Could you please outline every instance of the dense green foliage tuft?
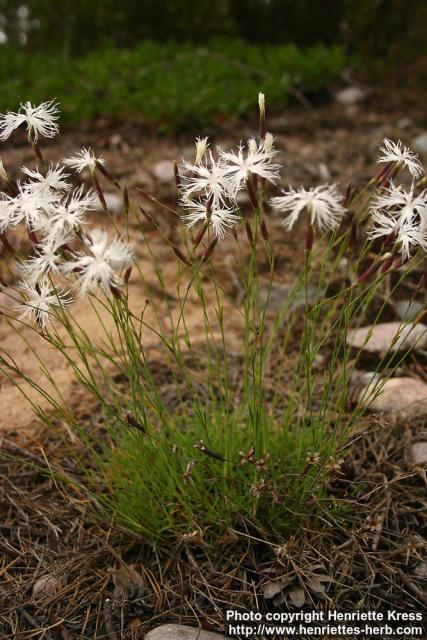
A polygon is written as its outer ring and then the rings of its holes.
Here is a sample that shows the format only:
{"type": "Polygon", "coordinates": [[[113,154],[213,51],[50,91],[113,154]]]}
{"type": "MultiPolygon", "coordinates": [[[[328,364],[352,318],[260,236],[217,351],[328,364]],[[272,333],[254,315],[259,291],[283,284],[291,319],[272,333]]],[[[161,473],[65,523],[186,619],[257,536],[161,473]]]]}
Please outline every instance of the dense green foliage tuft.
{"type": "Polygon", "coordinates": [[[216,42],[197,47],[189,44],[162,44],[146,41],[131,49],[108,48],[92,52],[76,60],[44,53],[30,54],[6,46],[2,47],[0,74],[1,109],[14,109],[25,99],[36,103],[55,97],[61,102],[62,119],[74,122],[102,115],[135,118],[166,130],[212,123],[224,116],[241,116],[253,107],[253,91],[254,84],[267,94],[270,107],[281,106],[289,99],[289,90],[296,87],[309,92],[319,91],[344,68],[346,58],[341,48],[317,46],[302,50],[293,45],[256,46],[238,41],[216,42]]]}

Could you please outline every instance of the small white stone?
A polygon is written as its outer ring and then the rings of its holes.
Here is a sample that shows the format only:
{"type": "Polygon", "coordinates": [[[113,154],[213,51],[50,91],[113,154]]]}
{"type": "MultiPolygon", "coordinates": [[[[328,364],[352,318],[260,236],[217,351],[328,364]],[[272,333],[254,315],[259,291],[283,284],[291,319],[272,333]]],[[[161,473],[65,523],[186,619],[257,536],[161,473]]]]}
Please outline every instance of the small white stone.
{"type": "Polygon", "coordinates": [[[112,213],[120,213],[123,209],[123,200],[121,196],[112,192],[104,193],[105,201],[106,201],[108,210],[112,213]]]}
{"type": "Polygon", "coordinates": [[[412,126],[413,124],[413,122],[411,118],[407,116],[404,116],[399,119],[396,124],[400,129],[404,129],[412,126]]]}
{"type": "Polygon", "coordinates": [[[152,167],[152,171],[154,176],[159,182],[164,183],[168,183],[174,181],[174,166],[172,160],[163,160],[158,162],[152,167]]]}
{"type": "Polygon", "coordinates": [[[368,326],[357,329],[349,330],[347,338],[347,343],[351,346],[372,353],[384,353],[389,350],[393,352],[414,347],[422,350],[427,344],[427,327],[421,323],[414,325],[411,323],[403,324],[399,322],[391,322],[387,323],[380,323],[374,326],[368,326]]]}
{"type": "Polygon", "coordinates": [[[386,413],[398,418],[406,420],[419,418],[427,415],[427,384],[420,380],[408,377],[399,377],[386,380],[382,386],[376,387],[377,379],[373,379],[372,381],[361,389],[359,396],[360,401],[365,404],[369,404],[369,409],[374,412],[379,413],[386,413]],[[372,396],[377,392],[379,392],[377,396],[371,403],[372,396]]]}
{"type": "Polygon", "coordinates": [[[55,577],[49,574],[40,578],[34,583],[32,595],[35,601],[43,600],[47,600],[55,595],[61,588],[61,584],[59,580],[55,577]]]}
{"type": "Polygon", "coordinates": [[[338,91],[335,95],[335,100],[339,103],[343,105],[353,105],[357,103],[361,102],[365,100],[367,96],[367,91],[357,86],[351,86],[338,91]]]}
{"type": "Polygon", "coordinates": [[[399,318],[407,320],[412,320],[420,313],[424,306],[424,304],[418,300],[402,299],[394,302],[394,308],[399,318]]]}
{"type": "Polygon", "coordinates": [[[260,305],[263,306],[266,304],[268,298],[267,311],[277,311],[286,308],[291,311],[304,307],[306,303],[311,304],[316,298],[317,292],[317,288],[314,284],[308,283],[307,290],[295,292],[292,285],[273,284],[270,290],[270,286],[261,286],[259,290],[259,297],[260,305]]]}
{"type": "Polygon", "coordinates": [[[427,463],[427,442],[417,442],[412,445],[411,450],[411,456],[413,461],[418,464],[423,464],[427,463]]]}
{"type": "Polygon", "coordinates": [[[413,146],[415,150],[423,154],[427,154],[427,132],[424,132],[416,137],[413,141],[413,146]]]}
{"type": "Polygon", "coordinates": [[[111,146],[116,147],[120,146],[123,140],[121,135],[119,134],[113,134],[110,138],[109,142],[111,146]]]}
{"type": "Polygon", "coordinates": [[[421,561],[421,562],[417,564],[414,570],[414,574],[422,578],[427,579],[427,562],[425,561],[421,561]]]}
{"type": "Polygon", "coordinates": [[[145,636],[145,640],[220,640],[225,638],[224,635],[208,631],[201,630],[198,628],[185,625],[171,624],[164,624],[149,631],[145,636]]]}
{"type": "Polygon", "coordinates": [[[236,197],[236,201],[240,207],[246,205],[250,203],[250,198],[247,192],[245,191],[239,191],[236,197]]]}
{"type": "Polygon", "coordinates": [[[330,180],[331,178],[331,174],[328,167],[327,166],[324,162],[320,162],[318,165],[319,176],[321,180],[326,182],[330,180]]]}

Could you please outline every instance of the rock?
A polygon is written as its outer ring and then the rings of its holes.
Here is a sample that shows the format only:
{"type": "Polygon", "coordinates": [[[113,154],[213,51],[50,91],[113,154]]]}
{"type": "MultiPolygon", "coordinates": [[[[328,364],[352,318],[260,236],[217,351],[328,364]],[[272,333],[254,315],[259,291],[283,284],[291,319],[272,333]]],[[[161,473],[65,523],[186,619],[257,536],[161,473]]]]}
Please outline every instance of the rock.
{"type": "Polygon", "coordinates": [[[318,165],[318,170],[319,176],[321,180],[326,182],[330,180],[331,178],[331,174],[328,167],[327,166],[324,162],[320,162],[318,165]]]}
{"type": "Polygon", "coordinates": [[[168,183],[174,180],[174,166],[172,160],[163,160],[158,162],[153,165],[152,170],[154,176],[159,182],[164,183],[168,183]]]}
{"type": "Polygon", "coordinates": [[[411,450],[411,457],[414,462],[418,464],[427,464],[427,442],[417,442],[412,445],[411,450]]]}
{"type": "Polygon", "coordinates": [[[421,323],[414,325],[410,323],[403,325],[399,322],[390,322],[386,323],[380,323],[374,326],[368,326],[348,331],[347,342],[351,346],[372,353],[384,353],[390,350],[394,352],[403,349],[408,349],[415,346],[420,349],[426,348],[427,340],[427,327],[421,323]]]}
{"type": "Polygon", "coordinates": [[[413,126],[413,122],[411,118],[407,116],[403,116],[405,117],[402,117],[397,121],[396,126],[401,129],[409,128],[409,127],[413,126]]]}
{"type": "Polygon", "coordinates": [[[367,96],[367,91],[357,86],[351,86],[341,90],[336,93],[334,97],[336,102],[345,106],[352,105],[356,104],[365,100],[367,96]]]}
{"type": "Polygon", "coordinates": [[[397,315],[400,319],[405,320],[412,320],[420,313],[424,306],[422,302],[415,300],[406,299],[402,299],[394,302],[394,308],[397,315]]]}
{"type": "Polygon", "coordinates": [[[123,201],[122,196],[118,194],[113,192],[104,193],[104,195],[107,205],[108,210],[112,213],[121,213],[123,209],[123,201]]]}
{"type": "Polygon", "coordinates": [[[61,588],[61,584],[59,580],[55,577],[49,574],[40,578],[34,583],[33,588],[32,595],[34,599],[39,602],[42,601],[46,601],[53,597],[61,588]]]}
{"type": "Polygon", "coordinates": [[[236,201],[240,207],[246,205],[250,203],[250,198],[247,192],[245,191],[239,191],[236,197],[236,201]]]}
{"type": "MultiPolygon", "coordinates": [[[[306,294],[304,290],[301,290],[296,293],[293,293],[293,286],[289,285],[273,284],[269,296],[267,310],[270,311],[280,311],[287,303],[289,311],[304,307],[306,300],[306,294]]],[[[311,303],[316,299],[317,287],[309,283],[307,289],[308,302],[311,303]]],[[[264,305],[267,299],[268,292],[268,287],[261,286],[259,293],[260,304],[264,305]]]]}
{"type": "Polygon", "coordinates": [[[304,589],[298,588],[297,589],[291,590],[288,594],[289,597],[292,603],[295,607],[300,608],[305,604],[306,600],[305,594],[303,590],[304,589]]]}
{"type": "Polygon", "coordinates": [[[413,146],[415,150],[423,154],[427,154],[427,132],[424,132],[416,137],[413,141],[413,146]]]}
{"type": "Polygon", "coordinates": [[[123,140],[121,135],[117,133],[115,134],[114,134],[110,137],[109,142],[110,146],[115,147],[119,147],[121,144],[123,140]]]}
{"type": "Polygon", "coordinates": [[[414,570],[414,574],[422,578],[427,579],[427,562],[425,561],[420,561],[416,566],[414,570]]]}
{"type": "MultiPolygon", "coordinates": [[[[427,384],[420,380],[408,377],[396,377],[385,381],[378,395],[369,405],[370,410],[374,412],[383,412],[405,420],[417,418],[427,415],[427,384]]],[[[363,388],[358,397],[367,404],[371,396],[370,391],[374,391],[375,380],[363,388]]]]}
{"type": "Polygon", "coordinates": [[[201,630],[198,628],[185,625],[171,624],[164,624],[149,631],[145,636],[145,640],[219,640],[225,638],[222,634],[201,630]]]}
{"type": "Polygon", "coordinates": [[[375,371],[365,371],[354,369],[350,375],[350,387],[363,387],[365,388],[371,385],[373,386],[380,380],[381,374],[375,371]]]}

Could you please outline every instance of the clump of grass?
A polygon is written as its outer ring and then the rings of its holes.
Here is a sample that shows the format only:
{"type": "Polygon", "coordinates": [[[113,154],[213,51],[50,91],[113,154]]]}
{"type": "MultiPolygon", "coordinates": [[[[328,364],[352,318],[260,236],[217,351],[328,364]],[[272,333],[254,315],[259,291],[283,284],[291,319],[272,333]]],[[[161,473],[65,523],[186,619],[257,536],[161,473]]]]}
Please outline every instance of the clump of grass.
{"type": "MultiPolygon", "coordinates": [[[[280,170],[272,134],[266,130],[265,101],[259,94],[260,135],[235,151],[211,150],[207,138],[196,139],[195,160],[175,167],[178,208],[160,204],[154,197],[139,190],[139,197],[155,203],[177,222],[175,240],[165,233],[160,219],[151,215],[110,173],[103,160],[88,149],[44,171],[24,170],[30,181],[15,183],[3,166],[2,243],[17,259],[25,282],[8,290],[10,296],[21,305],[22,316],[3,311],[17,330],[31,318],[43,339],[62,355],[78,381],[101,408],[104,437],[86,427],[66,403],[46,365],[40,363],[55,395],[29,379],[4,350],[0,362],[4,375],[26,395],[25,381],[50,402],[51,410],[34,409],[47,424],[59,419],[77,433],[92,455],[93,465],[87,472],[89,486],[111,513],[154,543],[165,543],[178,537],[212,545],[226,536],[244,535],[276,545],[301,526],[316,527],[333,526],[342,513],[327,487],[342,471],[345,448],[364,411],[405,356],[388,350],[377,367],[386,373],[370,386],[361,403],[352,397],[350,379],[361,352],[351,353],[346,340],[349,329],[361,324],[376,303],[375,326],[394,291],[422,258],[426,243],[427,198],[418,157],[399,143],[384,141],[379,171],[363,188],[348,187],[343,196],[335,185],[289,190],[270,199],[268,186],[277,182],[280,170]],[[268,209],[285,215],[284,224],[302,255],[302,269],[290,293],[276,311],[269,304],[276,277],[277,225],[273,234],[268,209]],[[72,296],[81,294],[93,307],[99,324],[95,340],[70,310],[72,296]],[[123,194],[123,220],[109,214],[101,181],[107,180],[123,194]],[[91,227],[88,214],[96,205],[96,198],[121,237],[109,238],[105,231],[91,227]],[[14,227],[23,222],[33,247],[30,260],[14,249],[14,227]],[[233,267],[242,295],[233,299],[221,245],[234,252],[233,267]],[[79,172],[88,168],[94,190],[73,189],[65,168],[79,172]],[[128,242],[135,227],[144,237],[144,259],[136,261],[128,242]],[[401,170],[409,170],[417,182],[409,192],[394,183],[401,170]],[[143,283],[145,300],[131,296],[131,276],[143,283]],[[246,189],[250,204],[242,211],[235,198],[246,189]],[[152,245],[146,223],[160,235],[161,244],[152,245]],[[305,239],[296,223],[299,217],[305,220],[305,239]]],[[[20,113],[7,113],[0,122],[3,138],[24,122],[39,163],[44,163],[38,136],[56,134],[56,106],[51,102],[35,107],[27,102],[20,113]]],[[[403,322],[395,339],[409,327],[403,322]]]]}
{"type": "Polygon", "coordinates": [[[52,56],[46,53],[27,54],[3,45],[0,84],[3,108],[13,109],[24,95],[34,103],[41,102],[46,95],[56,95],[62,106],[64,119],[76,123],[100,116],[131,117],[166,131],[199,126],[217,122],[224,117],[234,117],[248,114],[253,107],[253,83],[260,84],[270,97],[271,105],[283,106],[296,88],[308,92],[317,92],[324,89],[332,79],[337,78],[348,62],[342,48],[317,46],[302,50],[293,45],[257,46],[238,41],[217,41],[198,48],[193,45],[171,43],[165,44],[146,41],[131,49],[102,48],[77,59],[52,56]]]}

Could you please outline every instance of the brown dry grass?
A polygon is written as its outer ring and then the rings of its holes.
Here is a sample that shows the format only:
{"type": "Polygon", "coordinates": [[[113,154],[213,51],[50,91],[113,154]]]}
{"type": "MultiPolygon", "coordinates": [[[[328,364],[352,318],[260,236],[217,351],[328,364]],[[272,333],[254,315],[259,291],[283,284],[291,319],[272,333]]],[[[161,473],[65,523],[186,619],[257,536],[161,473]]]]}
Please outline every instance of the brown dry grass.
{"type": "MultiPolygon", "coordinates": [[[[3,439],[0,460],[1,501],[0,506],[0,634],[3,639],[33,637],[94,640],[143,637],[143,632],[162,621],[199,622],[203,628],[222,629],[224,608],[272,610],[291,607],[303,599],[308,606],[337,608],[346,611],[389,607],[420,611],[426,607],[425,579],[420,568],[426,559],[427,547],[425,541],[427,518],[425,498],[427,480],[425,470],[409,464],[407,451],[413,436],[410,428],[368,417],[346,456],[342,474],[330,485],[339,506],[349,508],[335,529],[301,530],[278,550],[247,536],[230,533],[213,552],[194,539],[181,540],[171,549],[151,549],[133,534],[106,521],[86,491],[75,462],[76,450],[68,432],[43,432],[21,444],[15,434],[3,439]]],[[[102,421],[93,407],[81,411],[91,415],[89,429],[102,429],[102,421]]]]}

